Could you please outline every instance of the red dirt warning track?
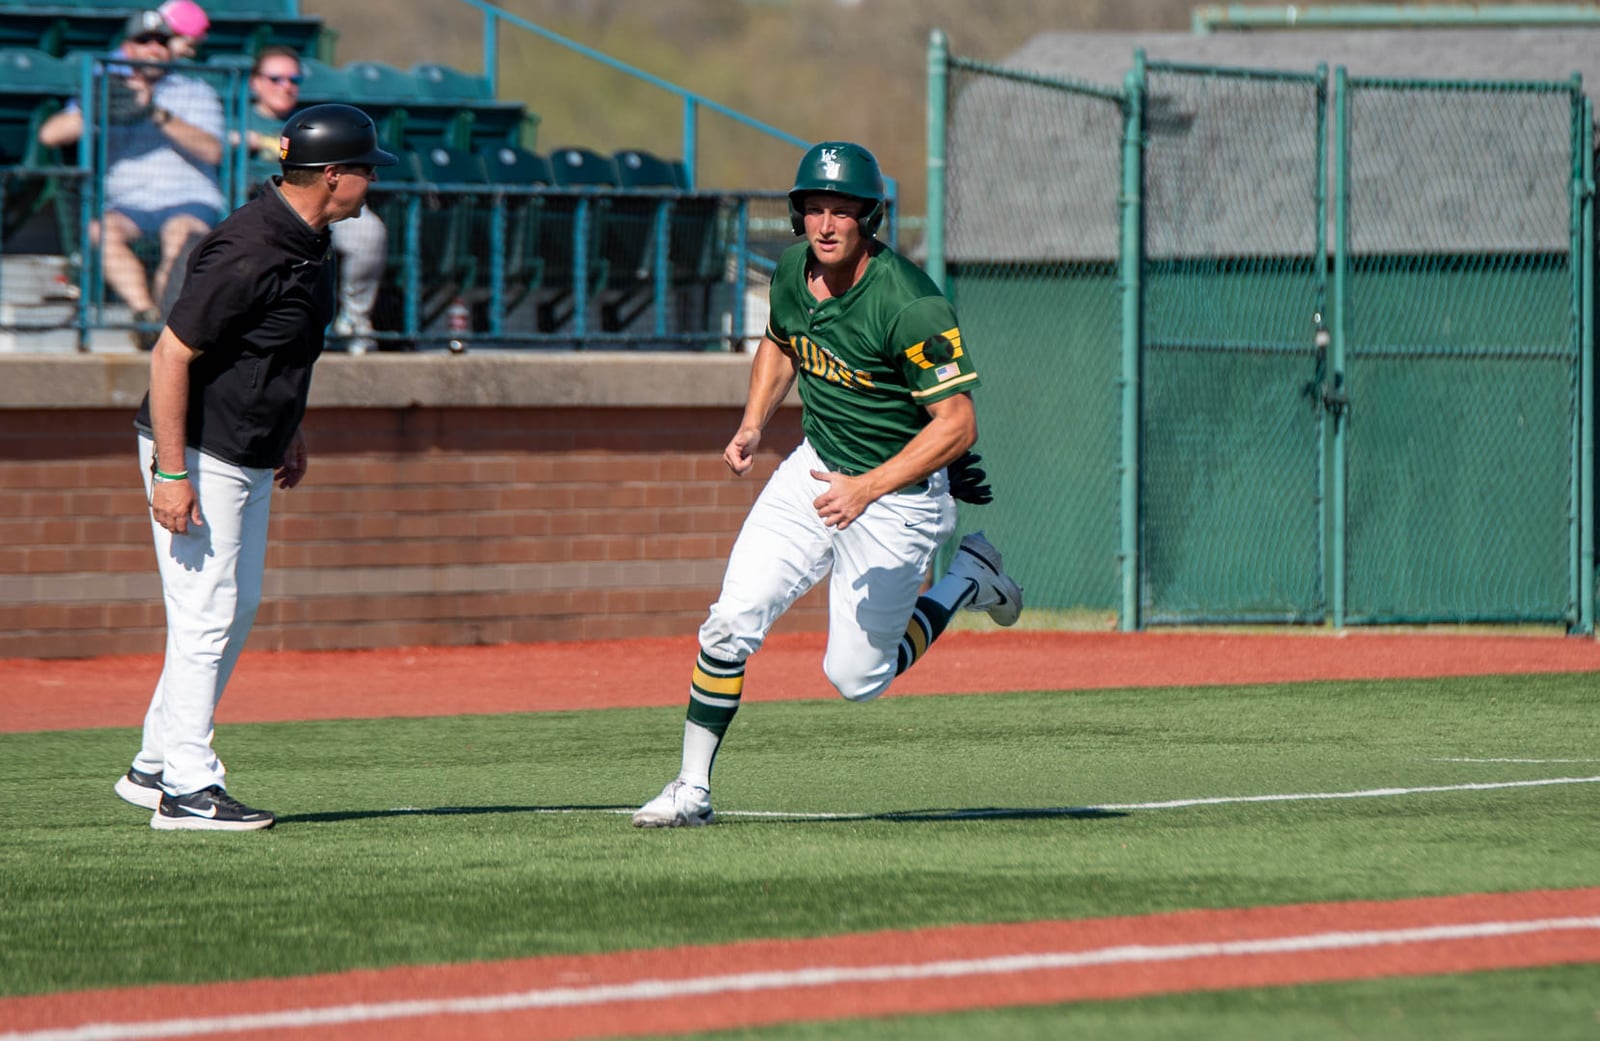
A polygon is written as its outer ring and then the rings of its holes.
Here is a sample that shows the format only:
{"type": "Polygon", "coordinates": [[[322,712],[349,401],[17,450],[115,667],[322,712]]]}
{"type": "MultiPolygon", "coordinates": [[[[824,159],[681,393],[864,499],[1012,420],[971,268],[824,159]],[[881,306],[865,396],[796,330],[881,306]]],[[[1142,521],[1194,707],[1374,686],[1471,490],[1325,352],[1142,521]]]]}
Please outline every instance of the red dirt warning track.
{"type": "MultiPolygon", "coordinates": [[[[1051,690],[1557,672],[1600,672],[1600,642],[1564,637],[1376,633],[1257,635],[1196,633],[964,632],[947,633],[924,662],[895,682],[890,695],[1051,690]]],[[[370,651],[246,652],[218,712],[219,723],[684,705],[696,646],[692,637],[471,647],[418,647],[370,651]]],[[[0,732],[139,725],[162,663],[157,655],[77,660],[0,659],[0,732]]],[[[821,634],[776,635],[750,661],[745,692],[749,701],[834,697],[821,672],[821,634]]]]}
{"type": "Polygon", "coordinates": [[[676,1033],[805,1021],[1112,999],[1157,994],[1600,961],[1600,888],[1189,912],[1136,917],[869,933],[806,941],[773,941],[347,973],[199,986],[118,989],[0,1000],[6,1039],[216,1037],[397,1041],[465,1037],[477,1039],[567,1039],[676,1033]]]}

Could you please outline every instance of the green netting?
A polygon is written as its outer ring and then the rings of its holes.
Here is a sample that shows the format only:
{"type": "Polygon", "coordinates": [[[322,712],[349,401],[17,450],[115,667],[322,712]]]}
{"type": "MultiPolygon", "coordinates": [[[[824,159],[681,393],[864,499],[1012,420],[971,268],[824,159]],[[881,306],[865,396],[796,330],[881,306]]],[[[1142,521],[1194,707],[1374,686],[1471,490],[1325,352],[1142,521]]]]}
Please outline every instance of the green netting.
{"type": "Polygon", "coordinates": [[[949,288],[985,384],[977,395],[981,451],[998,497],[990,507],[962,507],[962,529],[986,528],[1006,554],[1007,566],[1026,587],[1031,609],[1115,611],[1119,585],[1118,465],[1121,320],[1117,260],[1122,111],[1118,99],[1064,84],[1008,76],[976,65],[952,61],[949,91],[946,263],[949,288]]]}
{"type": "Polygon", "coordinates": [[[1344,362],[1351,403],[1347,432],[1346,618],[1354,622],[1469,620],[1574,621],[1579,344],[1572,255],[1574,122],[1580,101],[1573,85],[1416,84],[1352,79],[1346,88],[1349,276],[1344,362]]]}
{"type": "Polygon", "coordinates": [[[1306,388],[1316,382],[1319,361],[1316,334],[1324,297],[1324,266],[1317,263],[1324,219],[1320,171],[1324,97],[1320,75],[1260,74],[1154,65],[1148,69],[1144,169],[1145,219],[1140,578],[1141,616],[1147,622],[1190,620],[1303,620],[1321,616],[1321,444],[1323,412],[1306,388]]]}

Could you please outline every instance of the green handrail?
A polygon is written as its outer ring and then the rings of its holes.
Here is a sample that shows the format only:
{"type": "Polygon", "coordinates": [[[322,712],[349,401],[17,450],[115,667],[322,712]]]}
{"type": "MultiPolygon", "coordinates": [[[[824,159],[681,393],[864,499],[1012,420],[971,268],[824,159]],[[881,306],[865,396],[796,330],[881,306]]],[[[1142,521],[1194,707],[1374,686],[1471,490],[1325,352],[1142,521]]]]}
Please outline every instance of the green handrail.
{"type": "Polygon", "coordinates": [[[1192,10],[1191,24],[1194,35],[1207,35],[1220,30],[1430,27],[1469,26],[1536,26],[1591,25],[1600,23],[1600,7],[1593,5],[1547,5],[1351,4],[1334,6],[1204,5],[1192,10]]]}
{"type": "Polygon", "coordinates": [[[802,149],[809,148],[811,141],[767,124],[643,70],[579,43],[482,0],[459,0],[481,11],[484,17],[483,60],[484,72],[498,93],[498,34],[500,23],[509,24],[680,98],[684,105],[682,133],[682,155],[689,174],[691,189],[696,185],[697,128],[698,110],[703,108],[802,149]]]}

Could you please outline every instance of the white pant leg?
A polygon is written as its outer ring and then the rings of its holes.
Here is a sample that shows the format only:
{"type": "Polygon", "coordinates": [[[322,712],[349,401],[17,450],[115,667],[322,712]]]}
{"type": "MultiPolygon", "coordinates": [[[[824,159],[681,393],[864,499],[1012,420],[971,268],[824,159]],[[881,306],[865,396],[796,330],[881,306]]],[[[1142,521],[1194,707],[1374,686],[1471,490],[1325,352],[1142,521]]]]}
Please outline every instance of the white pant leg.
{"type": "Polygon", "coordinates": [[[773,474],[746,517],[729,558],[722,589],[699,633],[700,645],[707,654],[720,661],[743,662],[761,646],[773,623],[826,573],[833,562],[833,532],[821,522],[812,503],[823,487],[808,474],[823,464],[804,441],[773,474]]]}
{"type": "Polygon", "coordinates": [[[330,225],[333,248],[339,259],[339,318],[350,322],[352,331],[358,335],[372,331],[371,316],[386,265],[387,253],[387,229],[382,220],[366,206],[356,216],[330,225]]]}
{"type": "Polygon", "coordinates": [[[899,647],[936,551],[954,533],[957,513],[942,470],[931,477],[926,491],[897,492],[880,498],[835,538],[833,571],[829,588],[829,636],[823,671],[842,697],[854,701],[870,700],[885,692],[896,675],[899,647]]]}
{"type": "MultiPolygon", "coordinates": [[[[150,520],[165,600],[168,632],[164,665],[145,722],[143,745],[134,765],[143,771],[161,771],[165,788],[174,794],[186,794],[214,784],[225,786],[225,769],[212,748],[214,712],[252,626],[261,599],[272,486],[272,469],[239,467],[188,449],[185,464],[196,483],[203,524],[177,536],[150,520]]],[[[140,435],[141,467],[149,494],[153,442],[140,435]]]]}

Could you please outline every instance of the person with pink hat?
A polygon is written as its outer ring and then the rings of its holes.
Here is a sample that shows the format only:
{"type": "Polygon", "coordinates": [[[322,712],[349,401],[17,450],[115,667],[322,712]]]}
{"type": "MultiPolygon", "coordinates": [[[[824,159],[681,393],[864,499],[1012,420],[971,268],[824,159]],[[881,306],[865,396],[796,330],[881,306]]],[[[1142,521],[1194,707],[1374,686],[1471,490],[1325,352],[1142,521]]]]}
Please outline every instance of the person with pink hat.
{"type": "Polygon", "coordinates": [[[192,0],[166,0],[157,10],[174,34],[168,46],[174,60],[193,60],[210,27],[210,20],[203,8],[192,0]]]}

